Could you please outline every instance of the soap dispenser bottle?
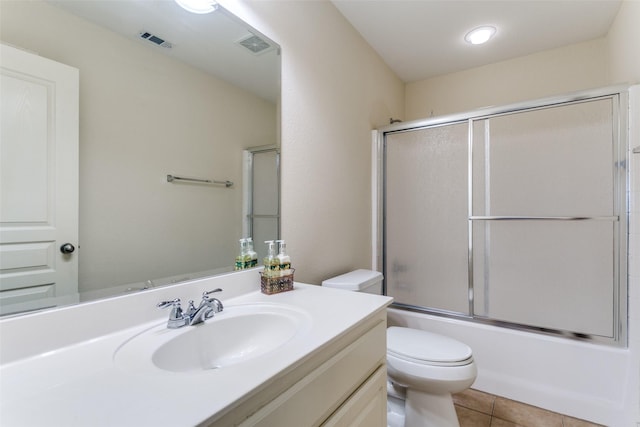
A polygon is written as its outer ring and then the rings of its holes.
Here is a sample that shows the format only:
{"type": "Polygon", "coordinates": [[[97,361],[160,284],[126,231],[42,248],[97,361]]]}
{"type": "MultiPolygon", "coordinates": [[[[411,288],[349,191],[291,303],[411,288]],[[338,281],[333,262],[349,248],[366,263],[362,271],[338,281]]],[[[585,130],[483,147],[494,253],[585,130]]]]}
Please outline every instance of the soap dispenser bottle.
{"type": "Polygon", "coordinates": [[[284,240],[278,240],[279,246],[279,252],[277,256],[280,271],[291,269],[291,263],[290,256],[286,252],[286,244],[284,240]]]}
{"type": "Polygon", "coordinates": [[[245,268],[245,258],[247,255],[247,244],[246,239],[241,239],[239,240],[240,244],[240,252],[238,256],[236,256],[235,261],[235,270],[241,270],[245,268]]]}
{"type": "Polygon", "coordinates": [[[247,253],[246,258],[248,263],[247,267],[250,268],[257,266],[258,262],[258,257],[256,252],[254,249],[253,241],[251,237],[246,238],[247,249],[247,253]]]}
{"type": "Polygon", "coordinates": [[[279,269],[279,265],[275,250],[275,241],[271,240],[272,241],[264,241],[268,246],[268,254],[263,260],[264,268],[266,276],[274,276],[276,271],[279,269]]]}

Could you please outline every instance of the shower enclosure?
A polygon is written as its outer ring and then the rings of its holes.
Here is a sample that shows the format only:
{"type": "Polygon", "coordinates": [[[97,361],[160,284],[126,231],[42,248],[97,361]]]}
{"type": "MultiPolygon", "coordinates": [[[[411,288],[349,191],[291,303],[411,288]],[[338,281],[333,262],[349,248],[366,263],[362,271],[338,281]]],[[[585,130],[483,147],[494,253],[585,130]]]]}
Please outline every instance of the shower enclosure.
{"type": "Polygon", "coordinates": [[[267,254],[266,240],[276,240],[280,238],[280,151],[278,147],[271,145],[248,148],[243,153],[243,236],[247,237],[251,236],[260,262],[267,254]]]}
{"type": "Polygon", "coordinates": [[[627,168],[627,93],[618,87],[581,94],[390,126],[379,132],[381,217],[382,262],[386,294],[395,297],[394,307],[508,327],[622,346],[626,345],[627,249],[627,168]]]}

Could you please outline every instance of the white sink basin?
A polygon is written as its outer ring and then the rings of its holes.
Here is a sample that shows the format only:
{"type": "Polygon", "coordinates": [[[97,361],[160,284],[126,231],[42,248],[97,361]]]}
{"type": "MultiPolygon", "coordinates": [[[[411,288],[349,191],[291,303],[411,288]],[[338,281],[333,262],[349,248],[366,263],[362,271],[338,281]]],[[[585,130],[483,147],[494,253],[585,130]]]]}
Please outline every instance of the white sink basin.
{"type": "Polygon", "coordinates": [[[127,341],[116,350],[114,357],[115,364],[126,370],[140,373],[149,372],[201,373],[207,371],[222,369],[229,366],[250,361],[278,349],[291,340],[304,334],[311,326],[311,317],[304,312],[288,305],[256,304],[230,306],[202,324],[174,329],[166,329],[166,322],[136,335],[127,341]]]}

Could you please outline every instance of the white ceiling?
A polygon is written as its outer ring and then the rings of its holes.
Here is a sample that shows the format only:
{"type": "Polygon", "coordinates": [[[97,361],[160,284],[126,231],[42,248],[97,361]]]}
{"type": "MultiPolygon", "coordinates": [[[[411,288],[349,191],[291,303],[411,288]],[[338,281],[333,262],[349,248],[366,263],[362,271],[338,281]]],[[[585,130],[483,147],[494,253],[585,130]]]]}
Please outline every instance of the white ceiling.
{"type": "Polygon", "coordinates": [[[459,71],[537,52],[606,36],[620,6],[621,0],[380,0],[330,0],[403,81],[412,82],[447,73],[459,71]],[[464,42],[464,36],[469,30],[482,25],[491,25],[497,28],[496,36],[486,45],[473,46],[464,42]]]}

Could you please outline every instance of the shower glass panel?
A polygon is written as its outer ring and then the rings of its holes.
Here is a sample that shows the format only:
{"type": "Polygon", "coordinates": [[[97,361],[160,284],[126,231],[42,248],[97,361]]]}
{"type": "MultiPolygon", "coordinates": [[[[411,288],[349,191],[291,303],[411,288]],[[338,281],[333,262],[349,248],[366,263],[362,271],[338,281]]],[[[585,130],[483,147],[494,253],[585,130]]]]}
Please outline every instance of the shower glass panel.
{"type": "Polygon", "coordinates": [[[468,220],[467,216],[468,146],[468,124],[464,122],[440,126],[436,126],[387,136],[385,147],[386,190],[385,203],[385,234],[386,254],[384,271],[387,293],[394,296],[396,303],[417,306],[425,306],[444,311],[468,314],[468,220]]]}
{"type": "Polygon", "coordinates": [[[613,225],[608,221],[496,221],[487,225],[485,221],[477,221],[473,223],[474,311],[475,316],[545,329],[574,332],[579,334],[612,337],[614,321],[613,315],[614,295],[613,225]]]}
{"type": "Polygon", "coordinates": [[[614,215],[614,153],[611,98],[503,115],[475,121],[473,127],[473,268],[474,314],[482,317],[548,329],[564,330],[582,334],[613,337],[614,265],[614,233],[617,219],[614,215]]]}
{"type": "Polygon", "coordinates": [[[274,189],[279,189],[279,153],[275,150],[261,151],[253,153],[253,165],[252,184],[253,192],[252,197],[253,215],[272,215],[277,216],[279,212],[279,197],[274,196],[274,189]]]}
{"type": "Polygon", "coordinates": [[[612,216],[614,207],[614,164],[612,108],[611,98],[503,115],[475,121],[473,127],[473,160],[474,196],[473,215],[516,216],[612,216]]]}

